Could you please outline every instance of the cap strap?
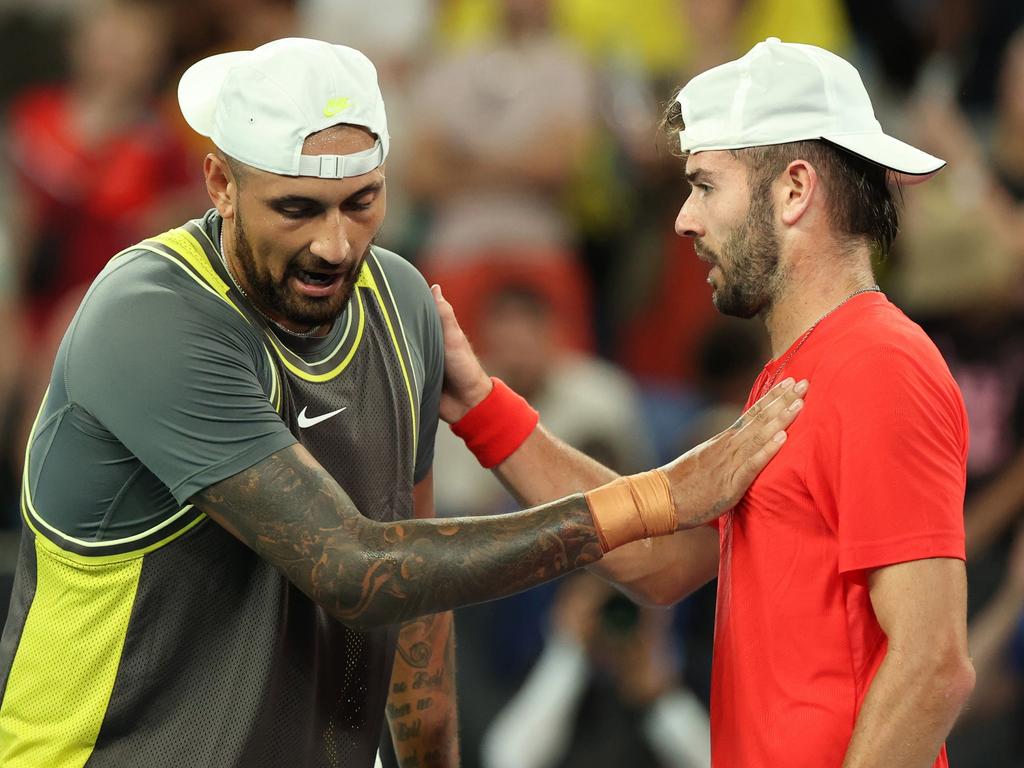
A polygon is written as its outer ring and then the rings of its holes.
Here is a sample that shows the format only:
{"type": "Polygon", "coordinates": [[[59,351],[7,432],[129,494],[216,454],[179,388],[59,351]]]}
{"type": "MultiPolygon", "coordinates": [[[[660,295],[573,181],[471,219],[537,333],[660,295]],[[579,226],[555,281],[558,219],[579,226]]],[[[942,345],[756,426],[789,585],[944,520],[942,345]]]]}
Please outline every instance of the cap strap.
{"type": "Polygon", "coordinates": [[[358,176],[369,172],[380,166],[384,160],[384,152],[382,142],[378,139],[373,147],[362,152],[345,155],[300,155],[298,175],[333,179],[337,179],[358,176]]]}

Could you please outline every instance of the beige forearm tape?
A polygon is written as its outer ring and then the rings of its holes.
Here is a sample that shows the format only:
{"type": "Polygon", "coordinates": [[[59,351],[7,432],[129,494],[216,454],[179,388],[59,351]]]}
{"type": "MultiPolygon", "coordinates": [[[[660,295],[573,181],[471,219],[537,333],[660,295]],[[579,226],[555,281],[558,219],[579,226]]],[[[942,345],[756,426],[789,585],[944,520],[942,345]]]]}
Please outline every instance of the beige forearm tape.
{"type": "Polygon", "coordinates": [[[668,479],[659,468],[647,472],[619,478],[605,485],[584,494],[592,515],[603,550],[607,552],[621,545],[632,541],[669,534],[676,530],[677,520],[668,479]]]}

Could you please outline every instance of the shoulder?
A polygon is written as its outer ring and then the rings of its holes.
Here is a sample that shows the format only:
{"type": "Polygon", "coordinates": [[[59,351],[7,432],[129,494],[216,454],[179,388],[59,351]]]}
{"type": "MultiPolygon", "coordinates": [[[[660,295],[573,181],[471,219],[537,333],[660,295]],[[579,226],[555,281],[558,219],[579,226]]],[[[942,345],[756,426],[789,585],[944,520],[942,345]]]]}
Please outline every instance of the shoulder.
{"type": "Polygon", "coordinates": [[[177,352],[188,343],[221,346],[228,345],[245,353],[247,357],[258,351],[259,339],[247,321],[221,296],[184,265],[174,259],[146,248],[144,243],[122,252],[110,261],[90,287],[73,320],[67,337],[69,352],[78,347],[94,351],[107,349],[106,354],[118,354],[119,345],[130,346],[134,354],[141,354],[147,346],[162,353],[177,352]]]}
{"type": "Polygon", "coordinates": [[[810,380],[819,398],[824,396],[842,418],[865,419],[870,413],[883,414],[886,423],[894,424],[908,418],[925,418],[929,421],[940,421],[958,432],[966,431],[966,414],[961,393],[937,347],[919,326],[892,304],[884,302],[866,309],[829,339],[829,345],[818,368],[810,380]]]}
{"type": "Polygon", "coordinates": [[[178,308],[183,312],[218,313],[231,310],[230,305],[191,271],[176,259],[149,249],[144,243],[132,247],[116,255],[104,268],[91,285],[82,304],[83,311],[100,312],[113,310],[124,316],[140,319],[152,311],[178,308]]]}
{"type": "Polygon", "coordinates": [[[400,255],[377,246],[372,246],[369,258],[374,260],[384,278],[385,285],[379,286],[382,291],[389,291],[399,309],[404,312],[411,308],[433,307],[433,300],[429,287],[424,278],[414,265],[400,255]]]}
{"type": "Polygon", "coordinates": [[[937,347],[920,326],[905,315],[899,308],[886,300],[862,309],[857,315],[849,319],[830,340],[830,344],[822,362],[822,372],[829,371],[840,377],[859,371],[872,379],[913,378],[925,378],[955,386],[950,371],[937,347]]]}

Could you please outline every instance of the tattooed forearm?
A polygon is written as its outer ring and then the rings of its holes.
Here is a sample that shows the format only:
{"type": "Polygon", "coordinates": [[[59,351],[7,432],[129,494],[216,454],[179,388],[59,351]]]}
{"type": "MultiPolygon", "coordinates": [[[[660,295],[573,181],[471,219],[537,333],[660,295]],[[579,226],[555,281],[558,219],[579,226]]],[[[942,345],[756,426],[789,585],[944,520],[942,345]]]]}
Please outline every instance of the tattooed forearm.
{"type": "Polygon", "coordinates": [[[341,488],[301,446],[295,445],[202,492],[191,501],[285,573],[290,580],[341,621],[355,627],[377,626],[513,594],[599,560],[602,553],[589,509],[579,494],[520,513],[486,518],[428,519],[386,524],[374,522],[361,515],[341,488]]]}
{"type": "Polygon", "coordinates": [[[396,756],[400,766],[415,765],[425,768],[457,768],[459,762],[455,675],[454,637],[452,614],[447,612],[407,622],[399,633],[387,707],[387,712],[396,756]]]}

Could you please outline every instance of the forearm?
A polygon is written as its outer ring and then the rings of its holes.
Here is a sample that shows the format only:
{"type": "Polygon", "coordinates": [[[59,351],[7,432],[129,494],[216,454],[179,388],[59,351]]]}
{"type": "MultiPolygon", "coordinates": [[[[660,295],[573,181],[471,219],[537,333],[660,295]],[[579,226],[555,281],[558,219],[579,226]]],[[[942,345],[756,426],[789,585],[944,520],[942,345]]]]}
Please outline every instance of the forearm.
{"type": "MultiPolygon", "coordinates": [[[[673,605],[716,577],[718,566],[718,532],[713,528],[701,526],[695,529],[679,531],[672,535],[628,543],[609,552],[588,567],[589,571],[612,583],[638,603],[657,606],[673,605]]],[[[618,475],[590,458],[566,445],[539,427],[521,448],[495,471],[522,504],[537,504],[559,495],[590,490],[613,480],[618,475]]]]}
{"type": "Polygon", "coordinates": [[[890,648],[871,685],[861,708],[842,768],[931,768],[973,685],[973,672],[970,667],[954,660],[944,663],[927,664],[890,648]]]}
{"type": "MultiPolygon", "coordinates": [[[[676,602],[712,579],[717,572],[718,536],[712,528],[703,527],[697,530],[680,531],[670,536],[629,543],[609,552],[588,570],[613,583],[638,602],[657,605],[668,605],[676,602]]],[[[514,453],[495,469],[495,474],[522,505],[536,505],[571,494],[584,492],[608,483],[618,477],[616,473],[555,437],[540,424],[514,453]]]]}
{"type": "Polygon", "coordinates": [[[591,490],[618,478],[617,474],[559,439],[546,430],[542,425],[538,425],[522,445],[503,462],[494,469],[495,474],[523,506],[535,506],[573,494],[591,490]]]}
{"type": "Polygon", "coordinates": [[[459,765],[458,726],[456,700],[454,626],[451,611],[415,619],[405,624],[399,633],[387,707],[387,714],[398,765],[402,768],[455,768],[459,765]]]}
{"type": "Polygon", "coordinates": [[[267,560],[276,564],[288,578],[337,619],[356,628],[380,626],[516,593],[601,559],[602,551],[589,507],[580,495],[515,514],[484,518],[410,520],[387,524],[366,519],[347,496],[308,454],[289,449],[201,493],[194,502],[267,560]]]}

